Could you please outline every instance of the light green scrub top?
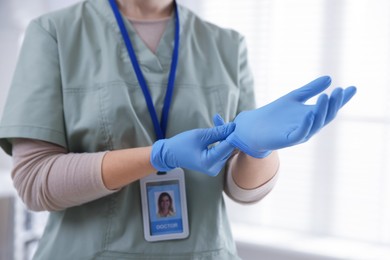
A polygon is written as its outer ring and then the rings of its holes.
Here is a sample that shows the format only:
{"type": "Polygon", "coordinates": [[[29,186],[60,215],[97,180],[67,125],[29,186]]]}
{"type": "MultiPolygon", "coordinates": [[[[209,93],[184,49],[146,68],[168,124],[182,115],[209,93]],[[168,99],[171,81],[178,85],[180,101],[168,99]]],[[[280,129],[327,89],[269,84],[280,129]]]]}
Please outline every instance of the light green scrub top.
{"type": "MultiPolygon", "coordinates": [[[[114,16],[107,0],[87,0],[68,8],[45,15],[32,21],[27,30],[0,126],[0,145],[10,155],[12,147],[9,139],[18,137],[42,140],[60,145],[75,153],[104,151],[152,145],[156,138],[148,110],[114,16]]],[[[34,259],[238,259],[223,200],[224,172],[213,178],[201,173],[185,170],[186,189],[190,234],[187,239],[158,242],[145,242],[143,231],[139,182],[132,183],[111,195],[82,205],[51,213],[34,259]]],[[[246,49],[243,37],[233,30],[222,29],[200,19],[184,7],[179,6],[180,28],[181,38],[177,74],[167,130],[168,138],[184,131],[196,128],[213,127],[212,116],[219,112],[225,120],[230,121],[241,111],[254,108],[253,80],[248,65],[246,49]]],[[[174,36],[174,20],[170,21],[155,54],[151,52],[137,35],[129,22],[124,19],[150,90],[157,113],[161,114],[170,66],[174,36]]]]}

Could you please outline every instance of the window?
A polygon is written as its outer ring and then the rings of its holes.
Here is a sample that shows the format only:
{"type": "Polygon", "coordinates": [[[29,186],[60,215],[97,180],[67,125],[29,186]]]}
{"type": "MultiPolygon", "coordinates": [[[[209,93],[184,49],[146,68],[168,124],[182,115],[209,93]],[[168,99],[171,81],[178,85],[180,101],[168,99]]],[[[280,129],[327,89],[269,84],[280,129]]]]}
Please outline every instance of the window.
{"type": "Polygon", "coordinates": [[[281,162],[280,177],[275,189],[259,204],[252,206],[240,206],[233,203],[228,204],[233,222],[292,230],[314,235],[322,235],[380,244],[390,244],[390,167],[389,163],[390,151],[390,80],[390,2],[386,0],[346,0],[342,1],[328,0],[305,0],[285,1],[281,0],[231,1],[214,0],[201,2],[194,8],[201,17],[223,27],[233,28],[245,35],[248,43],[249,58],[255,78],[258,104],[263,105],[321,75],[330,75],[333,79],[332,87],[354,85],[358,86],[358,93],[350,103],[340,113],[335,121],[307,143],[280,151],[281,162]]]}

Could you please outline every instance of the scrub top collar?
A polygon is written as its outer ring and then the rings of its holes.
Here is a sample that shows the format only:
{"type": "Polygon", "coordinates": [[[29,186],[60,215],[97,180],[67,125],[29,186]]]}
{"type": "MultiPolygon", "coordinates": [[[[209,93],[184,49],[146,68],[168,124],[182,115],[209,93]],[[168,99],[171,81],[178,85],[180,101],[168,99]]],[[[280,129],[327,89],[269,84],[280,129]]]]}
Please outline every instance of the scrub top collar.
{"type": "MultiPolygon", "coordinates": [[[[137,54],[137,58],[142,70],[145,72],[169,72],[174,44],[174,35],[175,31],[174,20],[174,14],[169,21],[156,50],[156,54],[152,52],[138,35],[132,25],[127,18],[122,16],[124,22],[135,51],[137,54]]],[[[113,13],[108,0],[88,0],[105,19],[108,23],[113,31],[115,31],[117,40],[121,46],[120,58],[131,66],[131,62],[127,52],[127,50],[113,13]]],[[[180,6],[178,6],[179,10],[180,29],[180,33],[182,33],[182,24],[183,24],[180,6]]]]}

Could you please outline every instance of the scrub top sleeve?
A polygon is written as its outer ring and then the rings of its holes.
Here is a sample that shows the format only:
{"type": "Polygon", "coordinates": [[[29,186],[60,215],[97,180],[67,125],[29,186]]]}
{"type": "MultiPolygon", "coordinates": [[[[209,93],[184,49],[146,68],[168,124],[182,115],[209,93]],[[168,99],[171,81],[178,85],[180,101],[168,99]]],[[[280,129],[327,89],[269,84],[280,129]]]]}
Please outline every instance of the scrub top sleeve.
{"type": "Polygon", "coordinates": [[[252,73],[249,64],[247,47],[246,43],[245,38],[241,36],[239,40],[238,66],[238,81],[240,92],[239,97],[239,101],[237,111],[237,116],[241,112],[247,110],[255,109],[256,107],[255,97],[254,90],[254,81],[252,73]]]}
{"type": "Polygon", "coordinates": [[[60,68],[58,46],[55,37],[46,30],[35,20],[30,23],[26,31],[23,44],[21,49],[1,121],[0,124],[0,145],[5,152],[12,155],[12,144],[10,139],[15,138],[25,138],[41,140],[57,144],[66,148],[66,141],[64,123],[60,68]]]}

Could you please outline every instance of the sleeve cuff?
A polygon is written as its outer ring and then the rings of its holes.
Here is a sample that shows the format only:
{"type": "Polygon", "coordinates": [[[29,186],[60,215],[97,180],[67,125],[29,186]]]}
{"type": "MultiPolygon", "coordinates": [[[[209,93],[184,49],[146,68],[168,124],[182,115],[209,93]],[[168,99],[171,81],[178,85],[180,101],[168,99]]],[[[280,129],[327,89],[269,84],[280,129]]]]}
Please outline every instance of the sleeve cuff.
{"type": "MultiPolygon", "coordinates": [[[[261,200],[272,190],[275,185],[278,178],[278,172],[268,181],[262,185],[254,189],[244,189],[238,186],[235,182],[232,175],[231,167],[227,167],[225,186],[225,193],[233,200],[239,203],[244,204],[248,204],[255,203],[261,200]]],[[[231,158],[234,160],[237,158],[231,158]]],[[[238,155],[233,155],[236,156],[238,155]]]]}

